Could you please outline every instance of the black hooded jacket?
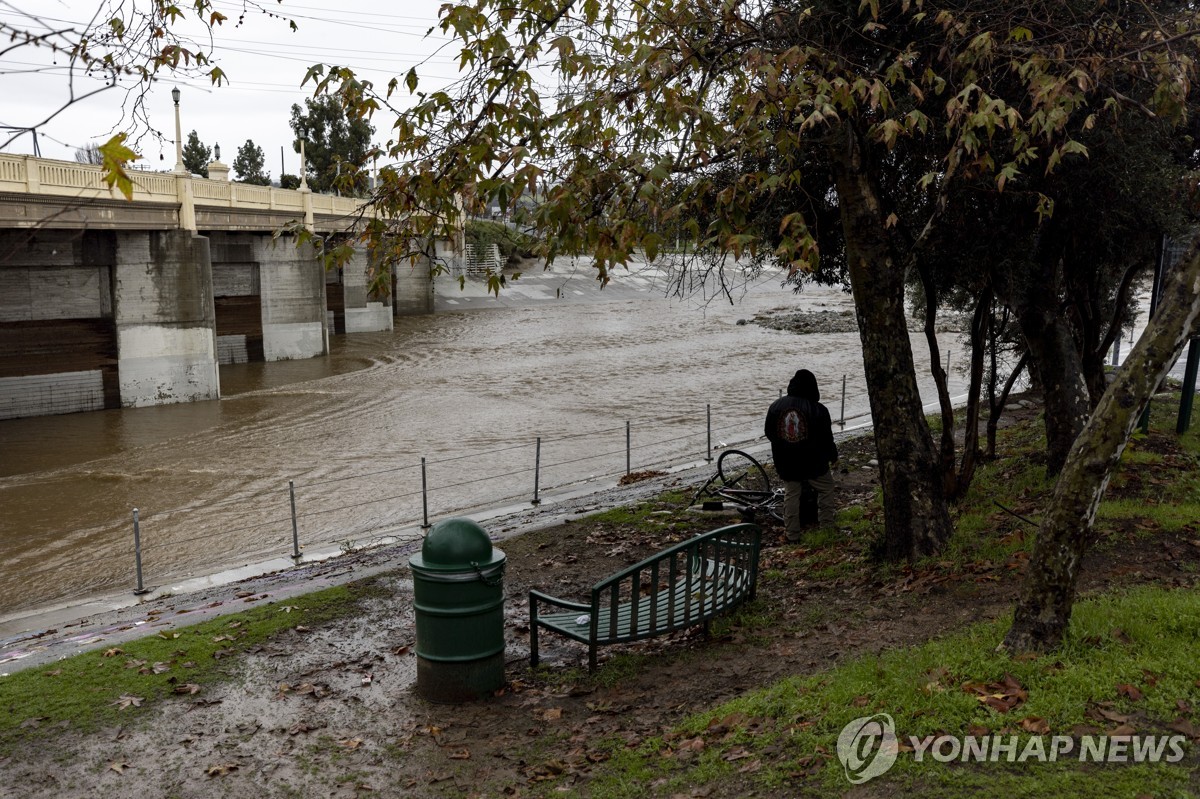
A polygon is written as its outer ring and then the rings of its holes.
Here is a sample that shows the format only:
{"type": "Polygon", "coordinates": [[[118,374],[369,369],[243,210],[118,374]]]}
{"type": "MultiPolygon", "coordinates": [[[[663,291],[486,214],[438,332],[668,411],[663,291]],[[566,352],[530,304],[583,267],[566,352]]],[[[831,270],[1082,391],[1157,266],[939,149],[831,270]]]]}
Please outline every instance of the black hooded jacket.
{"type": "Polygon", "coordinates": [[[838,460],[838,451],[833,439],[831,417],[825,406],[819,402],[819,389],[814,375],[808,370],[797,371],[789,384],[787,394],[774,402],[768,410],[765,425],[765,435],[771,441],[773,461],[780,478],[786,481],[796,481],[818,477],[829,471],[830,464],[838,460]]]}

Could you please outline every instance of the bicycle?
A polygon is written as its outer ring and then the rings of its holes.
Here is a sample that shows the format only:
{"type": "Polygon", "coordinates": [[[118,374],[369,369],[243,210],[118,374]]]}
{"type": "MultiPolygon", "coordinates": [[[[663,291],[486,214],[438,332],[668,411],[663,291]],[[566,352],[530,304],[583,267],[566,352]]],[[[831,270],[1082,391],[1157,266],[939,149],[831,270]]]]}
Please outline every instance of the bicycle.
{"type": "Polygon", "coordinates": [[[717,471],[696,493],[689,504],[696,505],[708,497],[729,501],[738,506],[739,513],[750,522],[758,512],[765,512],[778,522],[783,523],[782,505],[784,492],[782,488],[772,488],[770,479],[762,465],[752,456],[742,450],[730,449],[723,451],[717,460],[717,471]]]}

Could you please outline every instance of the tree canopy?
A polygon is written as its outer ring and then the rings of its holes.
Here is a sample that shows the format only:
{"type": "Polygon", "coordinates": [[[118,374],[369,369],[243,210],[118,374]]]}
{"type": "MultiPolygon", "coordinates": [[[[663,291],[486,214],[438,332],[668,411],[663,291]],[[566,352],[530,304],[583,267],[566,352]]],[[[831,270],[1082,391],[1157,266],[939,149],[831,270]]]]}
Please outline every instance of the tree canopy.
{"type": "Polygon", "coordinates": [[[212,148],[204,144],[200,139],[196,130],[191,130],[182,149],[182,157],[184,165],[190,174],[197,174],[208,177],[208,165],[212,160],[212,148]]]}
{"type": "Polygon", "coordinates": [[[264,171],[265,161],[264,150],[248,138],[245,143],[240,147],[233,162],[232,166],[240,181],[251,184],[260,185],[270,185],[270,174],[264,171]]]}
{"type": "Polygon", "coordinates": [[[325,96],[314,100],[306,99],[304,109],[297,105],[292,105],[290,125],[297,137],[294,149],[300,153],[299,138],[305,138],[305,153],[310,189],[319,192],[339,191],[350,196],[364,196],[368,188],[368,177],[365,167],[372,150],[371,140],[374,130],[363,114],[345,107],[335,97],[325,96]]]}

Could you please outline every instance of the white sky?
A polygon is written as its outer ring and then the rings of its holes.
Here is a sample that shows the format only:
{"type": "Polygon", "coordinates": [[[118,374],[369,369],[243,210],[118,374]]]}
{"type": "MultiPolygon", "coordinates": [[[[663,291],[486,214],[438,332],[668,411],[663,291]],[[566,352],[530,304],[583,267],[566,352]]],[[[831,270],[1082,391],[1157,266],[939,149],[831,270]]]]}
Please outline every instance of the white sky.
{"type": "MultiPolygon", "coordinates": [[[[231,164],[239,147],[250,138],[265,151],[266,169],[276,181],[280,173],[280,147],[287,173],[297,174],[300,159],[292,150],[293,135],[288,124],[291,105],[312,96],[311,83],[303,90],[299,85],[309,66],[317,62],[351,67],[383,88],[392,76],[401,76],[421,61],[422,89],[441,87],[456,77],[458,47],[442,38],[440,30],[426,37],[444,0],[288,0],[260,0],[263,7],[273,7],[296,21],[299,29],[293,33],[286,22],[252,10],[241,27],[233,27],[242,8],[240,0],[214,0],[215,8],[231,19],[216,29],[214,62],[220,65],[231,81],[220,87],[211,86],[207,79],[179,81],[183,140],[193,128],[206,145],[220,144],[223,163],[231,164]]],[[[50,54],[25,47],[0,57],[0,126],[23,127],[39,124],[68,96],[64,69],[50,69],[50,54]]],[[[77,105],[38,128],[42,156],[73,161],[75,149],[93,141],[104,141],[121,127],[120,89],[103,92],[77,105]]],[[[162,145],[148,137],[141,144],[147,169],[171,169],[174,165],[174,117],[170,91],[176,80],[165,74],[147,102],[153,125],[166,136],[162,145]]],[[[82,24],[95,13],[102,0],[0,0],[0,20],[20,25],[18,10],[31,12],[57,25],[59,21],[82,24]]],[[[8,144],[5,153],[33,153],[33,140],[27,134],[8,144]]],[[[375,116],[376,143],[387,141],[391,117],[375,116]]],[[[0,143],[9,136],[0,130],[0,143]]]]}

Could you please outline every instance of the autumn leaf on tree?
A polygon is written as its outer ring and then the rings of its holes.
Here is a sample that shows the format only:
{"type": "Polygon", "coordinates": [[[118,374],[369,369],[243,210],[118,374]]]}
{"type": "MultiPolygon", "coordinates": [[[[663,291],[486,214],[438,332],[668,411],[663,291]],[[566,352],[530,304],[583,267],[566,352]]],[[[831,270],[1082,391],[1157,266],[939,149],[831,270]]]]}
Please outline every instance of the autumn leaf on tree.
{"type": "Polygon", "coordinates": [[[103,178],[107,186],[117,188],[128,200],[132,200],[133,188],[132,180],[125,168],[131,162],[141,157],[133,150],[124,145],[127,138],[127,133],[119,133],[98,147],[102,160],[103,178]]]}

